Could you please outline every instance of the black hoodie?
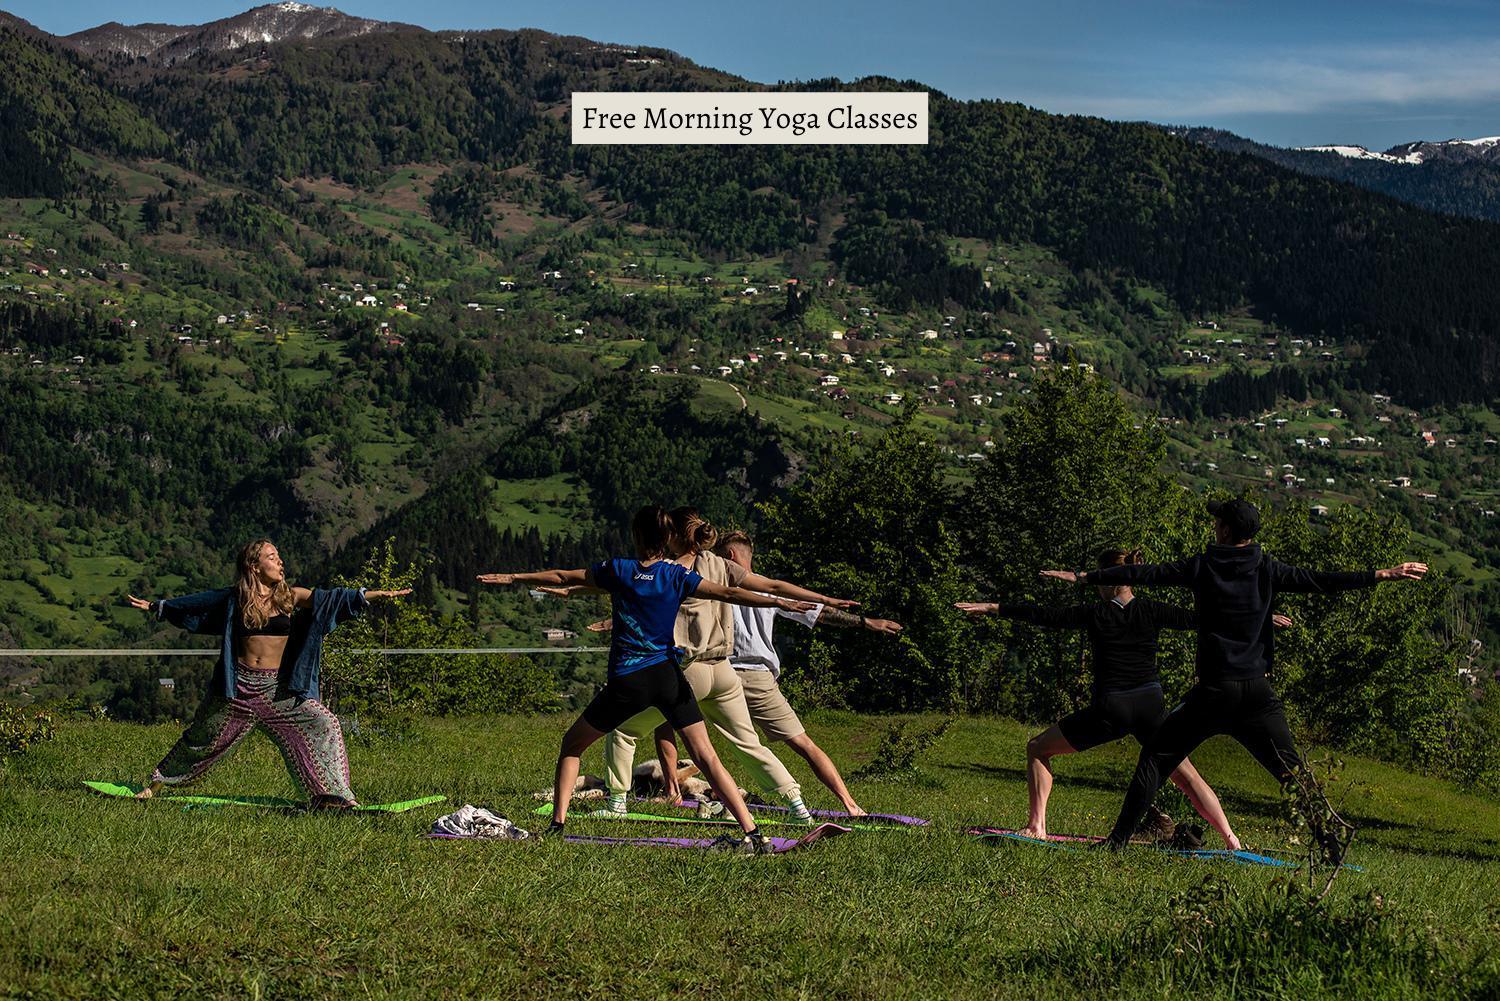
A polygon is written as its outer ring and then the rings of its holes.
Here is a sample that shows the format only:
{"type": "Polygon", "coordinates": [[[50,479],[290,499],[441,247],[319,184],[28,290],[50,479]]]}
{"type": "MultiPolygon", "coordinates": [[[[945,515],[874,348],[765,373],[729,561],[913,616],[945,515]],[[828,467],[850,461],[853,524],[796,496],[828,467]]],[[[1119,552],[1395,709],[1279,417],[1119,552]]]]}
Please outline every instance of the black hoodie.
{"type": "Polygon", "coordinates": [[[1194,591],[1198,624],[1197,670],[1202,682],[1251,680],[1264,677],[1271,671],[1274,642],[1271,616],[1276,592],[1327,593],[1373,586],[1376,582],[1375,571],[1321,572],[1288,566],[1266,556],[1256,542],[1240,546],[1211,544],[1203,555],[1168,564],[1121,565],[1087,572],[1079,578],[1093,585],[1153,585],[1186,587],[1194,591]]]}

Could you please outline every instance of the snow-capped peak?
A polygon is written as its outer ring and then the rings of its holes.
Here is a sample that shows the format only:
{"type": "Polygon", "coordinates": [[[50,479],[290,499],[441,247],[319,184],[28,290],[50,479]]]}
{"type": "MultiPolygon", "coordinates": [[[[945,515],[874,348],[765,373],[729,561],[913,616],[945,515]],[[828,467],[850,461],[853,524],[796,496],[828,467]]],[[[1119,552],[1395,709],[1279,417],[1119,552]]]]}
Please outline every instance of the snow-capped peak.
{"type": "Polygon", "coordinates": [[[74,47],[91,54],[114,51],[164,62],[185,58],[202,51],[222,52],[253,44],[265,45],[278,42],[346,38],[379,32],[415,29],[411,26],[350,16],[332,7],[321,7],[291,0],[282,0],[253,8],[237,15],[201,25],[189,26],[151,25],[124,26],[115,24],[105,25],[69,36],[65,40],[74,47]]]}
{"type": "Polygon", "coordinates": [[[1348,158],[1404,165],[1430,164],[1439,161],[1458,163],[1481,161],[1500,163],[1500,135],[1470,139],[1451,139],[1439,141],[1420,140],[1395,146],[1383,152],[1373,151],[1360,145],[1324,145],[1299,148],[1303,151],[1329,153],[1348,158]]]}
{"type": "Polygon", "coordinates": [[[1354,145],[1326,145],[1320,146],[1300,147],[1299,151],[1332,153],[1345,157],[1355,159],[1365,159],[1398,164],[1416,165],[1423,162],[1423,154],[1419,151],[1413,151],[1400,155],[1372,151],[1362,146],[1354,145]]]}

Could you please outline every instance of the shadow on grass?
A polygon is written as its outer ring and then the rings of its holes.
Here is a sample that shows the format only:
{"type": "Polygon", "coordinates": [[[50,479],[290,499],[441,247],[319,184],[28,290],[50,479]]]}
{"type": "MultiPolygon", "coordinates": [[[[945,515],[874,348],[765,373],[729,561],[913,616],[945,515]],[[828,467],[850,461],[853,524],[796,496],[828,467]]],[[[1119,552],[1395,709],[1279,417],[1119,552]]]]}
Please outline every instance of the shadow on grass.
{"type": "MultiPolygon", "coordinates": [[[[1272,818],[1276,817],[1280,808],[1279,800],[1271,796],[1218,791],[1222,803],[1234,813],[1272,818]]],[[[1082,774],[1065,774],[1057,776],[1058,785],[1079,787],[1112,794],[1123,798],[1128,778],[1115,780],[1082,774]]],[[[1026,771],[1022,768],[988,765],[976,763],[956,763],[942,765],[937,767],[1007,779],[1025,783],[1027,778],[1026,771]]]]}

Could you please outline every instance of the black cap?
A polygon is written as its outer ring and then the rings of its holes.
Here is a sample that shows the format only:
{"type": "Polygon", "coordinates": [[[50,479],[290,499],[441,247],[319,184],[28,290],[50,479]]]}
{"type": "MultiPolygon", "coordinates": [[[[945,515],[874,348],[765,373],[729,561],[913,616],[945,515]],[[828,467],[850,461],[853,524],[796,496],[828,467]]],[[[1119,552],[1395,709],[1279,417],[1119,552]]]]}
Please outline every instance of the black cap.
{"type": "Polygon", "coordinates": [[[1235,542],[1252,540],[1260,528],[1260,515],[1255,506],[1242,499],[1233,499],[1226,501],[1215,501],[1207,503],[1207,511],[1228,529],[1235,542]]]}

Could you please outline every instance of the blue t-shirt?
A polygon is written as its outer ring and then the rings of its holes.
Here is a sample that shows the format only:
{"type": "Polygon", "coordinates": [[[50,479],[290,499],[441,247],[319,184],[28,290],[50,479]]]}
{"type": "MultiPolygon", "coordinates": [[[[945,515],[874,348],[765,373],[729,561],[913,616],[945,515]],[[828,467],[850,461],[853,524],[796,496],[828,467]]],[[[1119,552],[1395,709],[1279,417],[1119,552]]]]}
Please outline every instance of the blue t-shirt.
{"type": "Polygon", "coordinates": [[[695,593],[703,578],[698,573],[668,560],[661,560],[643,567],[639,559],[617,558],[598,563],[591,568],[594,583],[612,595],[613,621],[608,673],[611,678],[628,674],[676,658],[679,652],[674,643],[674,627],[681,603],[695,593]]]}

